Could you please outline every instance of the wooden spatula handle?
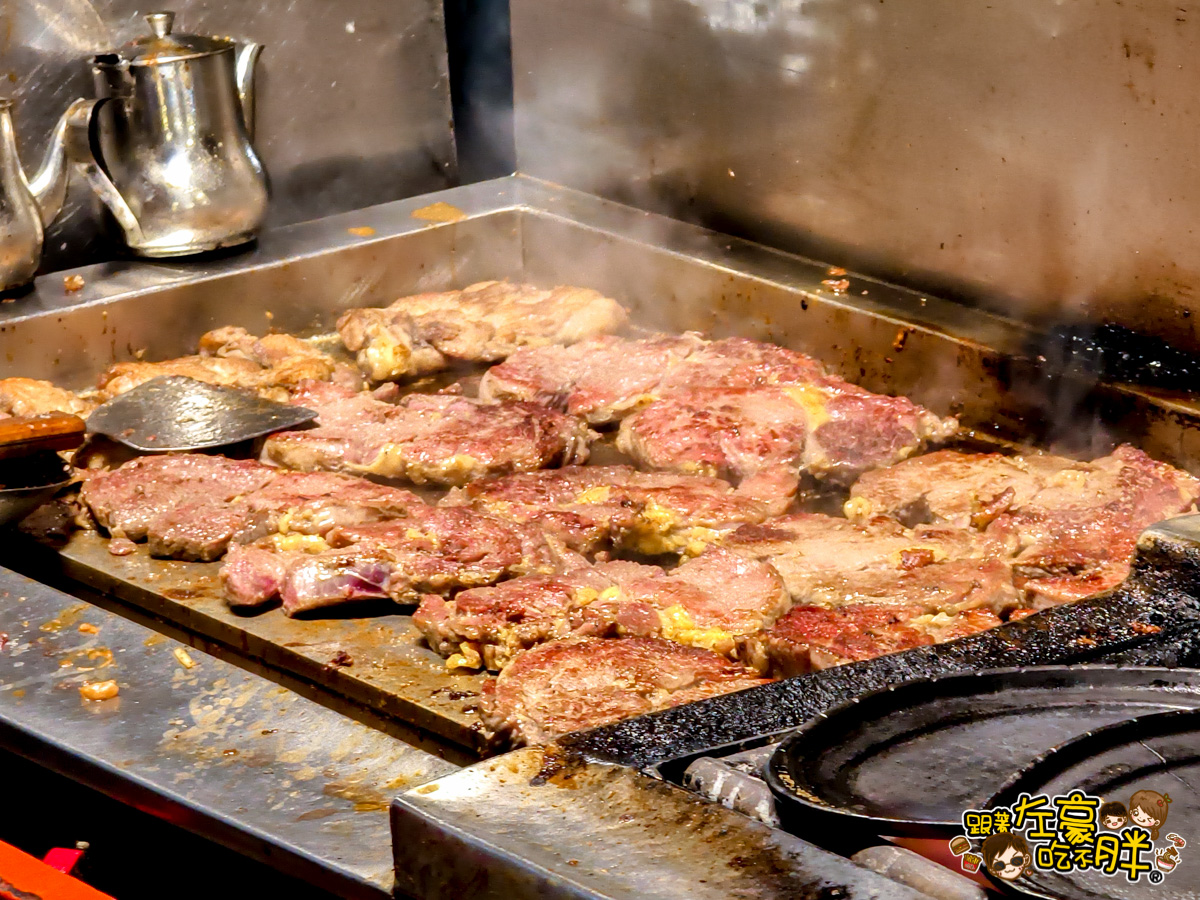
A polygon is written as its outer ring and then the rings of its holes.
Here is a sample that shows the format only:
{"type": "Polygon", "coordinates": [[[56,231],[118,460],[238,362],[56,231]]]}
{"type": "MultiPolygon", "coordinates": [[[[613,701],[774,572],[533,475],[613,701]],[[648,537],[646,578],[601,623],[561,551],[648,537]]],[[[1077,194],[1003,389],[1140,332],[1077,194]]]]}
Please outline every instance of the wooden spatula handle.
{"type": "Polygon", "coordinates": [[[74,415],[58,412],[37,416],[0,419],[0,459],[27,455],[40,450],[64,450],[79,447],[86,435],[86,425],[83,419],[74,415]]]}

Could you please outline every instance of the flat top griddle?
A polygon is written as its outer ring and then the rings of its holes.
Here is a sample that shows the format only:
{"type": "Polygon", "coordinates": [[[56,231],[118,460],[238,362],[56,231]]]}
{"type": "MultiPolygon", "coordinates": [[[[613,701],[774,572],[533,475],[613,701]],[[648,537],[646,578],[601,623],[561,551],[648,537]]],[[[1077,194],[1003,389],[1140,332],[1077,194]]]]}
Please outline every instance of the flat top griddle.
{"type": "MultiPolygon", "coordinates": [[[[385,599],[322,609],[309,618],[289,618],[278,608],[237,612],[228,607],[218,577],[221,562],[203,563],[152,558],[144,543],[122,557],[108,553],[109,538],[92,531],[74,531],[63,543],[52,546],[24,539],[0,561],[37,578],[30,564],[58,572],[201,636],[365,706],[479,752],[489,749],[475,710],[487,674],[446,668],[445,660],[426,646],[411,621],[410,610],[385,599]],[[338,664],[348,656],[351,665],[338,664]]],[[[406,385],[404,392],[431,392],[458,380],[472,393],[482,368],[473,367],[437,374],[406,385]]],[[[615,448],[613,432],[593,443],[589,465],[630,464],[630,459],[615,448]]],[[[806,509],[837,514],[843,498],[838,491],[815,488],[803,501],[806,509]]],[[[445,494],[444,490],[406,485],[432,504],[445,494]]],[[[966,437],[958,446],[996,450],[999,444],[966,437]]]]}
{"type": "MultiPolygon", "coordinates": [[[[77,531],[56,548],[21,540],[1,561],[30,575],[31,564],[58,572],[258,661],[384,714],[480,752],[489,749],[475,710],[487,675],[447,669],[444,660],[425,645],[404,608],[386,600],[326,609],[317,618],[289,618],[278,608],[246,614],[229,609],[217,576],[221,564],[153,559],[142,544],[126,557],[108,553],[108,539],[92,531],[77,531]]],[[[1165,541],[1164,560],[1140,559],[1141,572],[1112,596],[1083,600],[953,642],[880,657],[620,722],[565,739],[589,757],[643,768],[758,735],[783,732],[850,698],[917,677],[944,675],[1010,666],[1081,662],[1200,626],[1200,605],[1183,590],[1161,591],[1149,583],[1165,561],[1169,575],[1200,584],[1200,559],[1189,575],[1189,555],[1197,552],[1200,529],[1182,526],[1177,536],[1165,541]]],[[[598,445],[591,461],[599,465],[626,461],[605,440],[598,445]]],[[[818,495],[805,505],[828,503],[831,496],[818,495]]]]}
{"type": "MultiPolygon", "coordinates": [[[[275,267],[230,263],[227,274],[147,295],[131,290],[117,302],[88,290],[68,315],[38,315],[0,335],[16,366],[63,383],[92,377],[124,344],[160,359],[189,351],[185,337],[222,324],[239,324],[258,334],[265,324],[301,335],[324,329],[348,306],[382,304],[401,294],[499,276],[544,283],[586,283],[629,304],[639,326],[675,332],[698,328],[720,338],[733,334],[776,342],[822,359],[831,369],[872,390],[906,396],[960,415],[973,449],[1016,450],[1011,439],[1037,440],[1039,432],[1020,398],[1013,395],[1003,362],[1021,346],[1011,325],[968,309],[870,282],[870,293],[832,296],[821,284],[825,269],[807,261],[768,254],[734,239],[713,242],[707,233],[667,221],[653,243],[629,237],[642,233],[642,218],[582,197],[559,196],[543,211],[541,187],[522,187],[520,214],[489,207],[466,222],[392,238],[344,246],[341,230],[275,267]],[[69,348],[49,367],[24,351],[28,341],[69,348]],[[933,363],[944,376],[931,395],[928,374],[933,363]],[[614,254],[600,265],[597,246],[614,254]],[[277,297],[288,297],[288,304],[270,310],[277,297]]],[[[219,565],[150,560],[142,547],[128,557],[109,556],[104,538],[83,532],[43,559],[41,571],[60,572],[251,657],[470,747],[483,745],[473,708],[485,676],[448,672],[441,659],[423,646],[403,609],[388,604],[333,613],[342,617],[290,621],[277,609],[245,617],[226,608],[216,576],[219,565]],[[334,665],[338,653],[348,654],[354,665],[334,665]]],[[[1048,640],[1022,640],[1012,652],[1001,635],[963,650],[946,645],[825,674],[798,687],[786,682],[769,686],[750,703],[734,696],[725,703],[629,724],[639,738],[608,747],[616,755],[642,765],[767,730],[784,730],[849,696],[915,675],[1057,660],[1061,633],[1047,626],[1048,640]]],[[[1174,431],[1145,411],[1141,400],[1120,409],[1125,430],[1147,440],[1147,450],[1174,461],[1178,455],[1168,438],[1193,426],[1194,410],[1171,410],[1174,431]]],[[[1068,615],[1073,636],[1089,641],[1088,628],[1127,636],[1132,606],[1115,611],[1081,609],[1068,615]]],[[[451,381],[472,379],[479,370],[444,373],[406,386],[405,390],[434,391],[451,381]]],[[[625,462],[604,442],[593,449],[593,464],[625,462]]],[[[5,556],[8,566],[30,572],[23,547],[12,547],[5,556]]],[[[326,351],[345,353],[329,334],[312,338],[326,351]]]]}
{"type": "MultiPolygon", "coordinates": [[[[1000,437],[1052,446],[1029,381],[1008,360],[1023,344],[1024,328],[974,309],[856,277],[852,290],[835,296],[821,286],[824,266],[521,176],[446,191],[445,198],[469,214],[464,222],[431,228],[409,215],[428,199],[401,202],[267,233],[255,252],[177,267],[105,264],[80,271],[87,284],[79,293],[65,294],[58,279],[41,279],[33,296],[0,309],[0,343],[13,373],[81,387],[111,362],[141,354],[160,359],[191,352],[190,341],[213,326],[235,323],[257,333],[270,326],[299,334],[327,327],[346,306],[383,304],[400,295],[498,277],[552,284],[582,283],[627,301],[653,327],[673,331],[692,329],[771,340],[819,357],[836,371],[871,390],[900,395],[960,416],[966,427],[1000,437]],[[354,233],[366,224],[376,230],[368,239],[354,233]]],[[[756,704],[734,702],[620,723],[592,740],[595,753],[652,761],[774,729],[787,729],[848,695],[932,669],[931,653],[915,660],[902,654],[871,669],[826,673],[832,678],[771,684],[756,704]]],[[[263,624],[277,617],[278,639],[246,631],[252,620],[225,616],[214,582],[194,596],[195,586],[150,577],[160,564],[142,559],[148,577],[121,587],[122,597],[194,618],[210,617],[243,655],[276,653],[322,672],[336,630],[357,620],[284,621],[275,610],[258,617],[263,624]]],[[[1112,387],[1094,405],[1106,439],[1129,439],[1156,457],[1194,470],[1200,463],[1200,406],[1195,397],[1112,387]]],[[[95,535],[76,536],[67,551],[76,561],[53,555],[53,573],[63,569],[113,584],[112,561],[95,535]],[[90,559],[79,540],[94,542],[90,559]]],[[[1075,636],[1099,641],[1100,651],[1142,639],[1102,612],[1075,636]]],[[[438,727],[451,728],[456,707],[442,696],[413,699],[406,708],[448,709],[438,727]]],[[[7,566],[29,570],[25,545],[8,540],[3,551],[7,566]]],[[[981,665],[953,647],[938,670],[981,665]]],[[[436,882],[439,864],[421,845],[420,874],[436,882]]],[[[356,665],[324,675],[335,686],[358,674],[356,665]]],[[[517,829],[539,810],[558,817],[557,810],[541,804],[523,808],[517,829]]],[[[434,668],[417,667],[434,684],[452,683],[434,668]]],[[[162,563],[212,575],[218,566],[162,563]]],[[[407,621],[393,610],[367,625],[407,621]]],[[[1062,638],[1061,629],[1046,628],[1048,639],[1062,638]]],[[[244,781],[240,788],[257,791],[257,781],[244,781]]],[[[479,818],[478,801],[465,814],[479,818]]],[[[134,567],[136,555],[119,564],[134,567]]]]}

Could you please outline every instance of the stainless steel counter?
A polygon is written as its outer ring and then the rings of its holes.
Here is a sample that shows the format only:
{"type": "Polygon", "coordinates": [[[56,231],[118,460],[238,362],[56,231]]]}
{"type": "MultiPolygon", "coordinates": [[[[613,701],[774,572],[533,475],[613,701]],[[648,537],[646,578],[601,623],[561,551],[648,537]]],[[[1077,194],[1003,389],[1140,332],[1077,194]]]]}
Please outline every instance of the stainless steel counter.
{"type": "Polygon", "coordinates": [[[688,792],[621,767],[597,764],[546,768],[542,750],[526,749],[484,762],[406,792],[393,805],[393,825],[410,835],[410,840],[396,843],[398,886],[428,900],[508,900],[519,897],[550,897],[565,900],[723,900],[734,896],[743,900],[917,900],[925,896],[788,834],[766,826],[688,792]],[[427,861],[432,849],[438,863],[427,861]]]}
{"type": "Polygon", "coordinates": [[[373,729],[253,673],[117,615],[0,568],[0,745],[62,774],[346,897],[390,897],[393,885],[387,806],[394,793],[456,770],[458,766],[425,749],[373,729]],[[80,694],[82,684],[113,679],[120,689],[114,699],[88,702],[80,694]]]}

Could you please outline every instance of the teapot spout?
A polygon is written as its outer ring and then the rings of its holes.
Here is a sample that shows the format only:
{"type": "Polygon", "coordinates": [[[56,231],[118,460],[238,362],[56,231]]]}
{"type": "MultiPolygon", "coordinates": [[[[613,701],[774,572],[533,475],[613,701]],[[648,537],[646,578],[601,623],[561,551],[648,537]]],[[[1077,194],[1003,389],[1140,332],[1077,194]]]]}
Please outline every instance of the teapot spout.
{"type": "Polygon", "coordinates": [[[71,144],[75,142],[87,143],[89,122],[97,101],[80,99],[73,102],[57,123],[38,171],[29,182],[30,191],[36,203],[43,228],[48,227],[61,211],[65,199],[69,172],[68,162],[72,155],[71,144]]]}
{"type": "Polygon", "coordinates": [[[249,41],[237,43],[235,54],[235,72],[237,89],[247,134],[253,141],[255,126],[255,99],[256,65],[265,45],[249,41]]]}

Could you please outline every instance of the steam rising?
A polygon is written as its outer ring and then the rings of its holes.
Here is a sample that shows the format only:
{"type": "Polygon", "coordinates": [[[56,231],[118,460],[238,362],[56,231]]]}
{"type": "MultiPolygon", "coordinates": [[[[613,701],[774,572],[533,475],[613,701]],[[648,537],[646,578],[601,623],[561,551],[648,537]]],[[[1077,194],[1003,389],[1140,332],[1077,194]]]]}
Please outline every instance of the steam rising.
{"type": "Polygon", "coordinates": [[[1193,348],[1200,344],[1191,310],[1200,280],[1200,256],[1194,234],[1198,200],[1191,175],[1197,128],[1192,101],[1200,64],[1190,46],[1193,10],[1176,6],[1022,2],[985,5],[942,0],[917,4],[854,0],[594,0],[573,5],[513,0],[518,162],[522,172],[978,304],[1043,327],[1059,322],[1118,321],[1193,348]]]}

